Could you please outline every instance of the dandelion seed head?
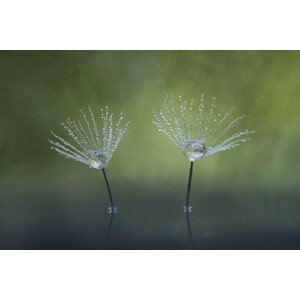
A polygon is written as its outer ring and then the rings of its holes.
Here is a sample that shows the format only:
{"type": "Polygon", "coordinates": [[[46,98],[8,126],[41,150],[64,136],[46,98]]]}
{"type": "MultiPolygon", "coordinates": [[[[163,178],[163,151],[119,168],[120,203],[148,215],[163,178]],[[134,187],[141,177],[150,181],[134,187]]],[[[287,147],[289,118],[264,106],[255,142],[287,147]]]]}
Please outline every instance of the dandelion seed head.
{"type": "Polygon", "coordinates": [[[193,100],[188,101],[179,96],[178,101],[171,99],[166,95],[164,99],[162,109],[153,112],[154,117],[153,124],[157,127],[159,131],[164,133],[169,139],[182,153],[185,157],[191,161],[195,161],[218,152],[232,149],[249,140],[249,138],[244,136],[254,133],[254,131],[246,130],[234,133],[234,129],[245,116],[233,117],[236,107],[224,113],[216,110],[217,106],[215,97],[209,99],[207,106],[203,93],[198,104],[193,100]]]}
{"type": "Polygon", "coordinates": [[[85,164],[93,168],[99,169],[101,170],[105,168],[122,138],[128,126],[129,122],[122,125],[123,114],[122,112],[115,125],[113,121],[113,114],[109,114],[108,107],[105,105],[105,110],[100,109],[99,113],[95,114],[96,118],[94,116],[92,109],[88,106],[89,113],[88,117],[81,109],[82,118],[78,120],[72,119],[67,119],[65,123],[60,123],[67,132],[72,142],[72,143],[51,132],[54,137],[54,140],[49,140],[51,148],[63,156],[85,164]]]}

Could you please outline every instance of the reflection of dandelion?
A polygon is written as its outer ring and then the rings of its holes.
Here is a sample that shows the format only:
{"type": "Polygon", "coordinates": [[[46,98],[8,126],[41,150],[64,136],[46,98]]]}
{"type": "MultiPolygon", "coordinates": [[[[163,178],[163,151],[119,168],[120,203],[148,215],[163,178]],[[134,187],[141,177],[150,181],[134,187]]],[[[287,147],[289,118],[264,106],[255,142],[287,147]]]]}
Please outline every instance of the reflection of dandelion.
{"type": "Polygon", "coordinates": [[[193,168],[193,162],[201,159],[221,151],[232,149],[249,140],[247,136],[255,131],[246,130],[229,134],[232,130],[244,117],[244,115],[232,119],[232,115],[236,107],[225,113],[215,113],[216,103],[215,105],[216,98],[212,98],[209,107],[205,109],[203,94],[199,104],[194,110],[194,100],[186,101],[180,95],[178,103],[179,107],[177,110],[175,101],[166,96],[164,100],[162,110],[158,111],[154,111],[154,123],[159,131],[163,132],[170,140],[191,163],[190,168],[186,201],[185,212],[190,212],[189,199],[193,168]]]}
{"type": "Polygon", "coordinates": [[[74,146],[54,133],[51,132],[55,139],[54,141],[50,140],[49,141],[52,145],[51,149],[53,149],[63,156],[85,164],[93,168],[102,170],[108,190],[111,206],[108,211],[113,213],[117,210],[114,206],[110,188],[105,171],[105,168],[112,157],[112,156],[128,126],[128,121],[123,128],[120,127],[123,117],[121,112],[118,122],[114,126],[113,121],[113,114],[109,114],[107,105],[105,109],[101,109],[100,116],[102,127],[98,126],[91,108],[89,107],[90,120],[88,120],[87,116],[81,111],[83,118],[82,120],[67,119],[62,125],[67,131],[69,135],[72,139],[76,146],[74,146]]]}

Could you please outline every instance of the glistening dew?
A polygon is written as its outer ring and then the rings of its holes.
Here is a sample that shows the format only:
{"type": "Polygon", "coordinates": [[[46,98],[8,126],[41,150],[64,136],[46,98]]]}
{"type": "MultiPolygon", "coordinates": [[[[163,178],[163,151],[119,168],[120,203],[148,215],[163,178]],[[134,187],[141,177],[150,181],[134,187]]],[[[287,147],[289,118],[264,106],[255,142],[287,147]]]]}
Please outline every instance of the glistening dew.
{"type": "Polygon", "coordinates": [[[255,131],[245,130],[234,133],[231,132],[239,122],[243,119],[245,115],[233,118],[236,107],[225,113],[215,113],[216,105],[216,97],[210,98],[210,103],[207,109],[205,109],[204,97],[203,94],[197,106],[193,100],[183,100],[180,95],[178,101],[171,100],[167,95],[163,102],[162,109],[158,111],[154,111],[154,125],[169,138],[172,143],[175,144],[180,151],[186,158],[192,162],[203,158],[218,152],[232,149],[249,140],[248,135],[255,131]],[[231,136],[225,136],[231,133],[231,136]]]}
{"type": "Polygon", "coordinates": [[[122,138],[127,128],[129,121],[122,128],[121,125],[123,118],[123,114],[121,113],[116,123],[113,122],[113,113],[109,114],[107,105],[104,110],[101,108],[97,115],[97,121],[100,120],[102,126],[98,126],[91,108],[89,106],[89,119],[83,111],[81,111],[82,119],[78,120],[68,118],[62,125],[67,132],[74,144],[73,145],[53,132],[51,132],[55,139],[56,140],[48,140],[52,145],[51,149],[53,149],[63,156],[88,165],[93,168],[99,169],[101,170],[105,168],[122,138]]]}

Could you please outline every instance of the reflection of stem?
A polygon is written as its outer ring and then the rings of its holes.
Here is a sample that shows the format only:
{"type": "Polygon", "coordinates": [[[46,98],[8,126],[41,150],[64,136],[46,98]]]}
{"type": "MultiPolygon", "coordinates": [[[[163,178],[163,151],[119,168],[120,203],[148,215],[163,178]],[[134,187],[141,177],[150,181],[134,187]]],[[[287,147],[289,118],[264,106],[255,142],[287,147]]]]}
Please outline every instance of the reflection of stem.
{"type": "Polygon", "coordinates": [[[188,212],[186,212],[186,218],[188,233],[191,246],[193,246],[193,239],[191,226],[190,221],[190,216],[189,218],[190,213],[188,212]]]}
{"type": "Polygon", "coordinates": [[[186,211],[189,212],[189,201],[191,186],[192,179],[193,169],[193,162],[191,162],[189,174],[188,185],[187,189],[186,202],[186,211]]]}
{"type": "Polygon", "coordinates": [[[114,214],[114,206],[111,192],[107,177],[105,172],[104,168],[102,169],[105,180],[107,187],[109,195],[111,207],[111,213],[114,214]]]}
{"type": "Polygon", "coordinates": [[[115,213],[111,213],[111,214],[108,227],[106,237],[108,241],[110,239],[110,235],[113,222],[114,214],[115,213]]]}

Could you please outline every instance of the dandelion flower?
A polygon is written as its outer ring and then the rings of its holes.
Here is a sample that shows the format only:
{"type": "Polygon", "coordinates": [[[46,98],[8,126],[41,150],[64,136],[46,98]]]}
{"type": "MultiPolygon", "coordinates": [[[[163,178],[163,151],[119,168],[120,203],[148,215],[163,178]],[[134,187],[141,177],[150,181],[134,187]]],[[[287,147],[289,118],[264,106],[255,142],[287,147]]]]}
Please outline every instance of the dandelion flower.
{"type": "Polygon", "coordinates": [[[159,131],[164,133],[169,139],[190,162],[190,167],[186,200],[186,204],[184,208],[184,212],[191,213],[191,208],[189,205],[189,201],[193,169],[193,165],[195,161],[202,159],[218,152],[232,149],[249,140],[248,135],[255,132],[247,130],[237,132],[233,132],[236,125],[243,119],[245,115],[233,118],[236,107],[229,111],[224,113],[215,113],[216,103],[216,97],[210,98],[210,105],[206,108],[203,94],[197,106],[194,106],[194,100],[183,100],[181,96],[176,102],[166,95],[163,104],[162,109],[158,111],[153,111],[154,117],[153,124],[157,127],[159,131]]]}
{"type": "Polygon", "coordinates": [[[102,170],[110,198],[110,202],[109,213],[115,213],[117,209],[114,205],[110,188],[106,174],[105,169],[113,154],[121,140],[128,126],[129,122],[122,126],[123,114],[121,113],[117,122],[114,125],[113,118],[113,114],[108,111],[107,105],[104,110],[102,107],[97,115],[98,119],[95,119],[92,109],[88,106],[89,112],[89,117],[81,110],[82,120],[77,120],[68,118],[65,123],[61,123],[74,144],[73,145],[53,132],[51,132],[55,139],[49,141],[52,146],[51,148],[63,156],[85,164],[92,168],[102,170]],[[102,126],[97,125],[99,119],[102,126]]]}

